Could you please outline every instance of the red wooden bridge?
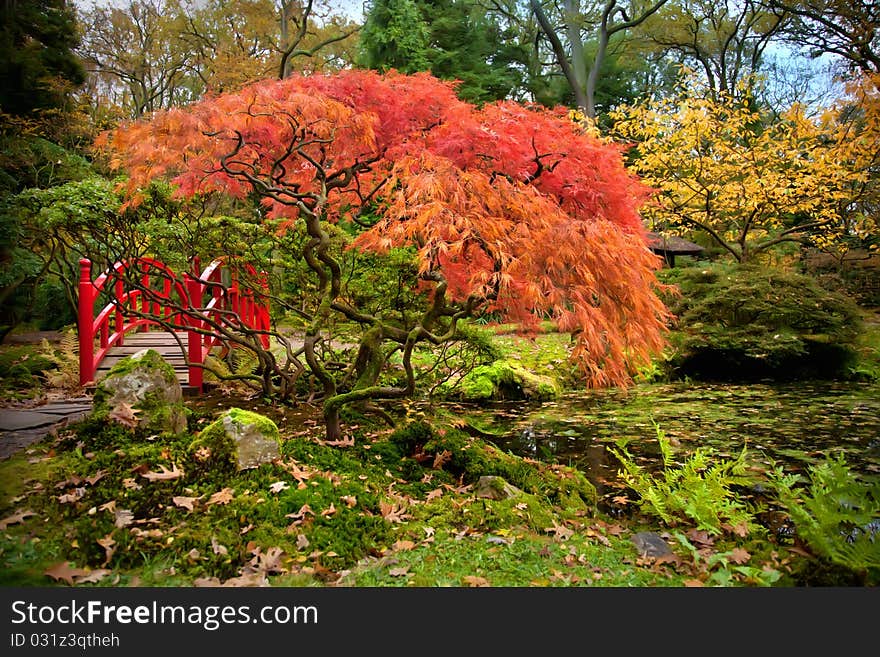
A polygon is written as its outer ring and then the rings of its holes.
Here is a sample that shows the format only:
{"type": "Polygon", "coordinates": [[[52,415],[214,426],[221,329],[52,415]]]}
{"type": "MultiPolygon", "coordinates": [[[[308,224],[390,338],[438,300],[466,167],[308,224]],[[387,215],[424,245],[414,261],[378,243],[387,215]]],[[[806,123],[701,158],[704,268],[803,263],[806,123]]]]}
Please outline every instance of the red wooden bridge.
{"type": "Polygon", "coordinates": [[[218,329],[256,332],[265,349],[269,346],[270,321],[266,277],[258,274],[248,263],[229,263],[224,259],[213,260],[201,273],[196,260],[193,273],[178,274],[165,264],[155,259],[144,257],[117,263],[93,280],[90,259],[80,259],[79,305],[78,316],[80,383],[84,386],[94,382],[118,360],[147,347],[155,349],[173,366],[182,384],[198,391],[203,389],[203,365],[208,354],[222,342],[218,329]],[[108,301],[95,313],[95,306],[101,296],[108,301]],[[243,285],[239,274],[246,276],[250,284],[243,285]]]}

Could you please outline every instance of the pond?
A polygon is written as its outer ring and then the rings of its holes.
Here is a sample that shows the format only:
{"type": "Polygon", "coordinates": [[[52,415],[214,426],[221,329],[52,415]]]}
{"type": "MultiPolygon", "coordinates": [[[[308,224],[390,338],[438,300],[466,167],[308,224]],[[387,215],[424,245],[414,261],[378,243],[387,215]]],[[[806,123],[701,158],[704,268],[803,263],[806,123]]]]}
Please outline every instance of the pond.
{"type": "Polygon", "coordinates": [[[591,391],[568,395],[555,401],[542,403],[502,402],[489,407],[459,409],[473,425],[496,436],[490,440],[498,446],[519,455],[573,465],[581,469],[596,486],[605,510],[613,512],[628,503],[622,496],[623,485],[616,476],[621,463],[606,448],[626,440],[626,448],[645,469],[658,468],[662,461],[657,434],[661,430],[674,446],[677,459],[702,445],[722,457],[736,457],[745,445],[750,463],[763,470],[774,460],[790,473],[803,473],[811,465],[824,461],[827,456],[842,453],[854,472],[868,476],[880,474],[880,385],[863,383],[814,381],[785,384],[750,384],[746,385],[687,383],[640,385],[627,390],[591,391]]]}

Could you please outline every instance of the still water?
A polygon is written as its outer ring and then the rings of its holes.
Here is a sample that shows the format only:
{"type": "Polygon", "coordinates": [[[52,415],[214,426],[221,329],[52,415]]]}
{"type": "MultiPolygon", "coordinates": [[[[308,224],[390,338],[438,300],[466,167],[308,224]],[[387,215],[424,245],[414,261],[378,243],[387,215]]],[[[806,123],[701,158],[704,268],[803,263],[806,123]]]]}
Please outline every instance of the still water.
{"type": "Polygon", "coordinates": [[[592,391],[568,395],[556,401],[532,404],[504,402],[486,408],[460,408],[473,424],[492,433],[495,445],[519,455],[578,466],[595,485],[606,506],[623,488],[616,477],[620,464],[606,448],[622,442],[644,468],[659,468],[661,459],[657,433],[661,430],[674,444],[677,457],[683,458],[696,447],[707,447],[720,457],[736,457],[745,445],[749,461],[759,470],[775,462],[791,473],[802,473],[811,465],[824,461],[827,456],[842,453],[853,471],[864,476],[880,475],[880,384],[817,382],[729,385],[683,383],[637,386],[628,390],[592,391]]]}

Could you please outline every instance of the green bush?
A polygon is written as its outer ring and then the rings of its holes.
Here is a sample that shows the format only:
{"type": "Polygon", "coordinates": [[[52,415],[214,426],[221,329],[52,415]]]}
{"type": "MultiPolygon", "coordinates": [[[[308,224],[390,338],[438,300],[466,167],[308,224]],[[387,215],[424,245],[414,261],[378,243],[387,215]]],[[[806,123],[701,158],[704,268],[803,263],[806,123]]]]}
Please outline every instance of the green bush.
{"type": "Polygon", "coordinates": [[[692,267],[664,270],[664,282],[676,285],[681,294],[666,299],[677,320],[671,339],[674,353],[668,364],[675,375],[701,379],[731,381],[766,379],[787,380],[809,378],[836,378],[845,377],[856,356],[855,344],[861,323],[859,307],[850,298],[823,289],[809,276],[756,265],[725,265],[700,263],[692,267]]]}

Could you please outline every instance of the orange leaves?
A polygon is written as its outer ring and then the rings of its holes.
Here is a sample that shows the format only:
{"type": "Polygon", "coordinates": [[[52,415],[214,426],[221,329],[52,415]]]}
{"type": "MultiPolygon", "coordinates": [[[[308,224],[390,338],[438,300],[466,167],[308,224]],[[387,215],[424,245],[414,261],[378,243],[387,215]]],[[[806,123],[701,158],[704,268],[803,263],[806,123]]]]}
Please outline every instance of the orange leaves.
{"type": "Polygon", "coordinates": [[[661,348],[667,314],[655,293],[658,262],[644,244],[639,210],[650,191],[624,168],[620,148],[581,130],[564,112],[504,102],[477,108],[455,98],[454,86],[425,74],[409,75],[344,70],[331,75],[298,76],[254,84],[239,91],[209,98],[184,109],[155,114],[148,120],[124,126],[99,140],[113,162],[122,163],[130,174],[129,197],[136,200],[137,189],[156,177],[172,176],[182,197],[215,190],[236,198],[257,191],[269,218],[294,223],[303,212],[328,223],[359,212],[365,202],[378,220],[355,239],[356,248],[381,253],[393,247],[415,247],[421,284],[448,300],[496,311],[527,328],[547,316],[578,335],[575,352],[594,385],[626,382],[633,366],[661,348]]]}

